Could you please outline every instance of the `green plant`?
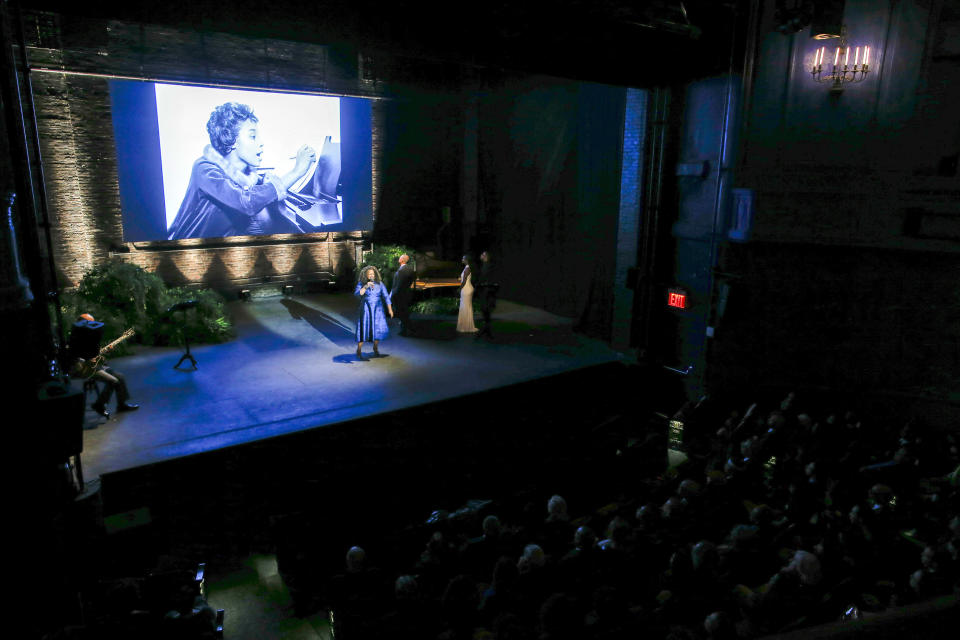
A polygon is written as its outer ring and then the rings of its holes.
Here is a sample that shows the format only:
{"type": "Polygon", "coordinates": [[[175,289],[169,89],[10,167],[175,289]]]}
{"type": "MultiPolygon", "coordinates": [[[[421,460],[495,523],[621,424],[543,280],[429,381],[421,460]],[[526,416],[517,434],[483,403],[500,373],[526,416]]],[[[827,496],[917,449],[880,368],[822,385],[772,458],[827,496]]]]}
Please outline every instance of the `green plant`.
{"type": "Polygon", "coordinates": [[[164,295],[164,309],[169,308],[178,303],[193,300],[197,302],[196,306],[183,312],[179,311],[164,315],[158,325],[156,344],[180,344],[184,336],[192,342],[217,343],[226,341],[234,337],[235,333],[228,316],[224,298],[214,291],[207,289],[190,289],[183,286],[167,289],[164,295]]]}
{"type": "Polygon", "coordinates": [[[420,301],[411,306],[411,310],[414,312],[427,315],[456,315],[459,311],[459,299],[447,297],[436,297],[420,301]]]}
{"type": "MultiPolygon", "coordinates": [[[[140,267],[117,260],[112,260],[89,271],[75,290],[62,292],[58,295],[66,334],[81,313],[89,313],[105,325],[102,341],[105,345],[131,326],[137,333],[132,340],[151,345],[181,344],[184,337],[195,343],[218,343],[234,338],[233,326],[228,314],[224,299],[214,291],[208,289],[168,288],[157,275],[146,271],[140,267]],[[195,299],[198,304],[185,312],[167,312],[174,304],[195,299]]],[[[129,340],[113,350],[113,356],[122,355],[128,351],[129,340]]]]}
{"type": "Polygon", "coordinates": [[[123,326],[120,332],[131,327],[137,331],[138,340],[147,344],[153,343],[156,320],[162,312],[162,298],[166,288],[160,277],[136,265],[117,259],[112,259],[86,273],[75,291],[79,299],[87,305],[87,311],[99,320],[107,323],[104,339],[112,339],[113,321],[118,318],[123,326]],[[93,313],[92,308],[98,308],[98,313],[93,313]]]}
{"type": "Polygon", "coordinates": [[[374,250],[366,254],[362,262],[357,268],[354,275],[355,281],[359,280],[360,275],[365,267],[373,266],[378,269],[385,284],[388,288],[392,286],[393,274],[398,267],[398,258],[405,253],[412,257],[414,253],[413,249],[402,245],[381,245],[375,246],[374,250]]]}

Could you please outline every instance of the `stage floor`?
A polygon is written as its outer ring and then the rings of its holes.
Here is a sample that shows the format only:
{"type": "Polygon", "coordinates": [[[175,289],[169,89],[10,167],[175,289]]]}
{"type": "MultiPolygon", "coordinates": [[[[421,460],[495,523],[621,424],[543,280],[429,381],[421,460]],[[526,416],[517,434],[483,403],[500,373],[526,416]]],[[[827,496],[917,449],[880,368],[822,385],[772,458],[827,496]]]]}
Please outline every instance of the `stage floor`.
{"type": "Polygon", "coordinates": [[[355,298],[349,294],[321,293],[309,295],[265,298],[229,303],[238,337],[227,343],[191,347],[199,367],[194,372],[174,369],[183,352],[180,348],[137,347],[132,355],[111,360],[111,365],[126,375],[133,402],[141,404],[139,411],[112,415],[107,422],[87,408],[83,437],[82,469],[87,480],[116,471],[459,396],[626,358],[604,343],[573,333],[572,320],[501,299],[494,315],[494,341],[478,340],[455,332],[456,317],[414,316],[418,331],[412,338],[394,335],[380,344],[381,358],[371,358],[372,344],[363,345],[367,361],[356,360],[353,334],[355,298]]]}

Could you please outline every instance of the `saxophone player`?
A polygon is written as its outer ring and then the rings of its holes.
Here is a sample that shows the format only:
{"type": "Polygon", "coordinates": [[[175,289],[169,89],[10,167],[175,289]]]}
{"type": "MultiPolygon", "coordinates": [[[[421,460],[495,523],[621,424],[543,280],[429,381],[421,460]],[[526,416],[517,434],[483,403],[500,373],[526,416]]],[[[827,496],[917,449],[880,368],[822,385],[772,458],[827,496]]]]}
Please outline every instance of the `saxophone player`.
{"type": "MultiPolygon", "coordinates": [[[[106,365],[103,357],[108,348],[101,349],[100,342],[103,326],[103,322],[97,322],[91,314],[83,313],[77,319],[72,328],[69,344],[69,357],[72,373],[87,378],[94,378],[104,383],[96,399],[91,408],[98,414],[107,419],[111,416],[106,406],[112,396],[116,391],[118,412],[133,411],[139,408],[138,404],[131,402],[124,374],[106,365]]],[[[120,340],[107,346],[115,346],[120,340]]],[[[127,333],[132,335],[132,331],[127,333]]]]}

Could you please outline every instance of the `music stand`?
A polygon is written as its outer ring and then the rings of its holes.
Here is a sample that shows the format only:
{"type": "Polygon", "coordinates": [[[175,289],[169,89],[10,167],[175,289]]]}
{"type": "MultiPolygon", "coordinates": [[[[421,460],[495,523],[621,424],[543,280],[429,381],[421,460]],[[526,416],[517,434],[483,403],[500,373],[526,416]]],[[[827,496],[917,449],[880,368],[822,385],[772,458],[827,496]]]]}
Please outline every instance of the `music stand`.
{"type": "Polygon", "coordinates": [[[179,370],[185,360],[189,360],[192,364],[192,368],[183,370],[197,370],[197,362],[190,352],[190,346],[188,337],[184,327],[186,323],[186,311],[199,305],[197,300],[188,300],[173,305],[167,309],[167,313],[171,315],[178,310],[182,313],[182,320],[180,326],[180,335],[184,342],[185,352],[177,363],[173,368],[179,370]]]}

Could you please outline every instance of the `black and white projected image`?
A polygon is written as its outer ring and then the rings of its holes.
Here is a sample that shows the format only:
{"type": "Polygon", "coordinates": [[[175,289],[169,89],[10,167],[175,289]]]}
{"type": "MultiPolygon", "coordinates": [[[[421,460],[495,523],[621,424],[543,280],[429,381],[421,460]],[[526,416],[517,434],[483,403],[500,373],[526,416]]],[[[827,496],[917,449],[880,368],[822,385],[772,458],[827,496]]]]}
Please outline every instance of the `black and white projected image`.
{"type": "Polygon", "coordinates": [[[338,98],[156,84],[157,114],[167,226],[167,240],[310,232],[343,222],[341,188],[340,115],[338,98]]]}

